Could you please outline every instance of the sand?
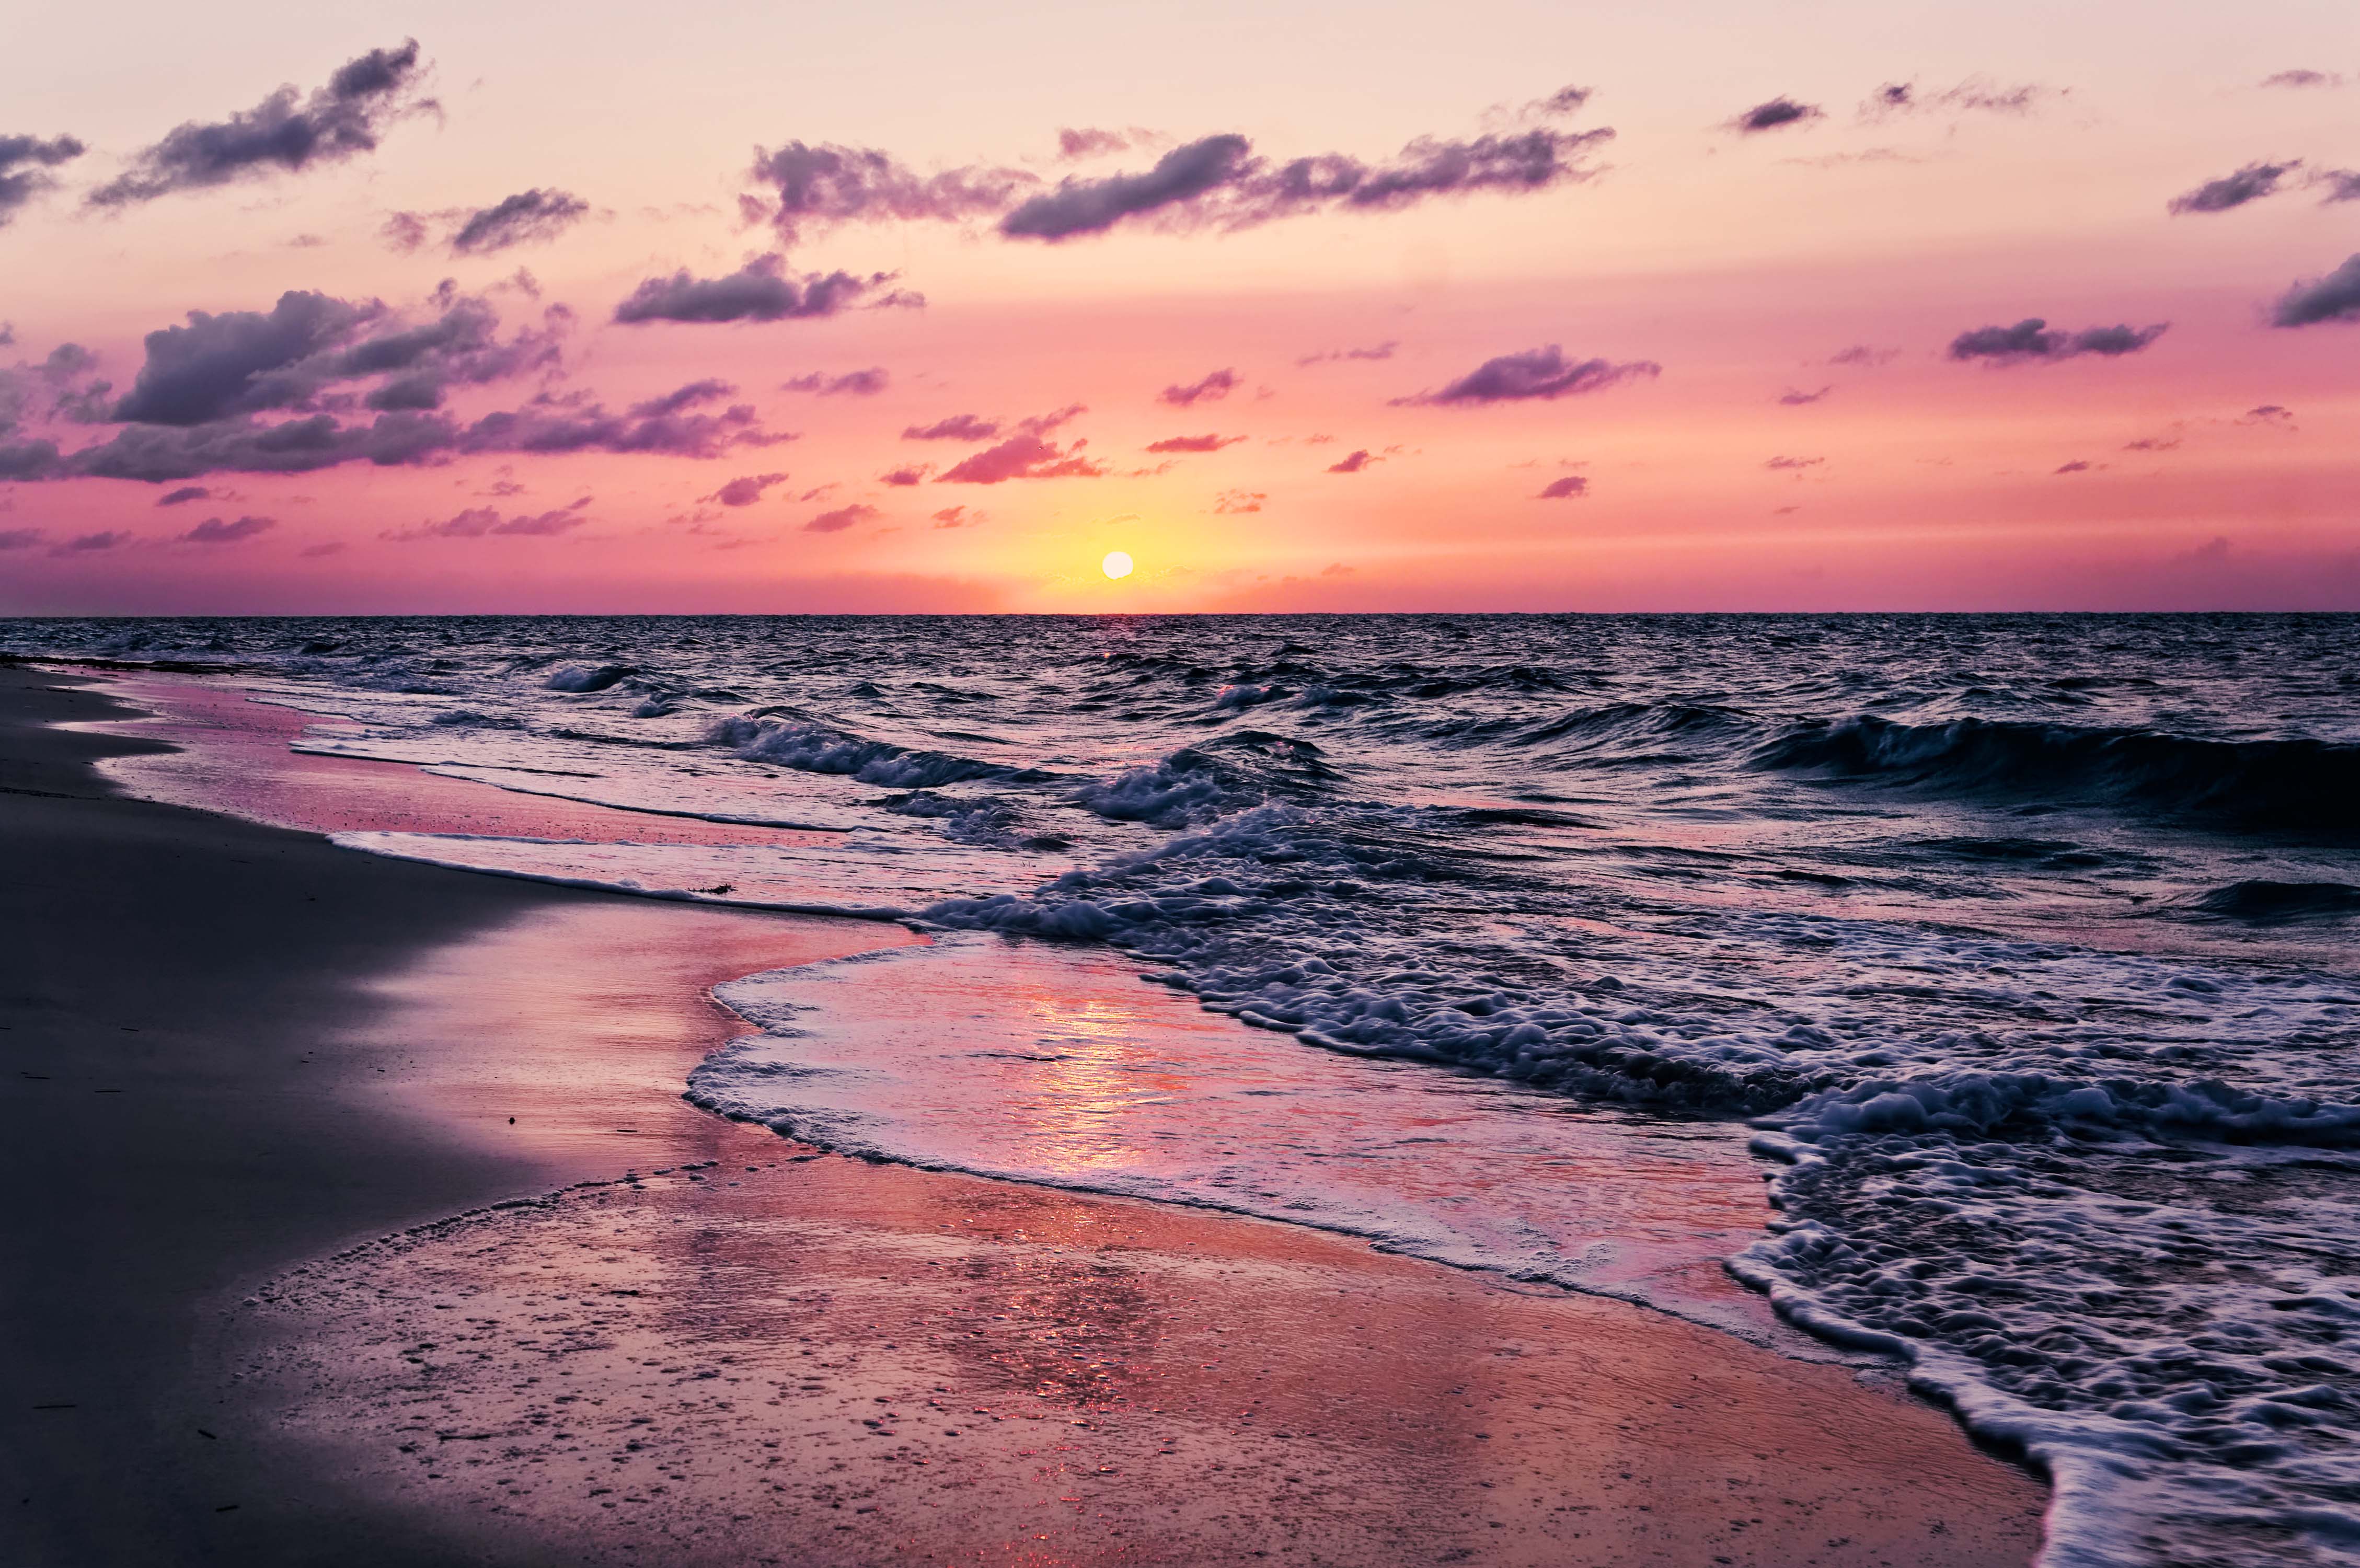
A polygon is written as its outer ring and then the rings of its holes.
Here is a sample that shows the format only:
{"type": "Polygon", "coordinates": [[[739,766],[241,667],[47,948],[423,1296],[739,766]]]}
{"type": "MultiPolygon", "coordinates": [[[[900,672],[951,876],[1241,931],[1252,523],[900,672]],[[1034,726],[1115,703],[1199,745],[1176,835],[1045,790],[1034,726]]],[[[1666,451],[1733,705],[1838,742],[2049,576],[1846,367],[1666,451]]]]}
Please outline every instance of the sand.
{"type": "Polygon", "coordinates": [[[13,1563],[744,1562],[1982,1563],[2024,1563],[2037,1547],[2041,1488],[1880,1376],[1799,1361],[1619,1302],[1520,1290],[1287,1225],[846,1160],[701,1115],[676,1098],[688,1068],[733,1029],[701,992],[717,980],[910,938],[894,926],[688,909],[375,860],[293,832],[104,796],[88,761],[136,742],[28,725],[102,716],[104,703],[34,673],[0,672],[0,833],[14,876],[0,889],[1,1047],[0,1249],[18,1260],[0,1295],[0,1451],[20,1496],[1,1498],[0,1560],[13,1563]]]}

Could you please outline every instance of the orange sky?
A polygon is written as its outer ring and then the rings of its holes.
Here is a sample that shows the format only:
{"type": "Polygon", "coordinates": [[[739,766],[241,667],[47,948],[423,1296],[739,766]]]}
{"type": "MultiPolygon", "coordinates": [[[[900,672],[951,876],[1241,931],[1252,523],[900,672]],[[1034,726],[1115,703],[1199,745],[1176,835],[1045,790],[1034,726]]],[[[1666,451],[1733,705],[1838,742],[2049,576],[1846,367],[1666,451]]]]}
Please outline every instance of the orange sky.
{"type": "Polygon", "coordinates": [[[1032,6],[989,15],[912,0],[836,14],[721,5],[547,11],[447,5],[28,7],[1,63],[2,365],[0,612],[2360,607],[2360,281],[2293,311],[2289,294],[2360,254],[2359,104],[2360,15],[2346,5],[1886,6],[1461,5],[1032,6]],[[900,179],[1005,185],[945,217],[886,201],[783,221],[754,153],[796,143],[875,150],[900,179]],[[857,279],[832,310],[683,321],[671,278],[800,281],[840,271],[857,279]],[[1412,168],[1434,190],[1272,205],[1276,170],[1310,155],[1342,155],[1367,181],[1412,168]],[[403,419],[437,434],[393,462],[250,456],[309,421],[355,447],[403,419]],[[1228,133],[1250,141],[1215,184],[1177,197],[1126,182],[1228,133]],[[1076,404],[1034,439],[1059,476],[967,483],[945,474],[1076,404]],[[310,152],[226,152],[282,82],[310,152]],[[464,251],[452,242],[470,217],[530,191],[563,211],[464,251]],[[386,371],[402,332],[497,316],[491,336],[386,371]],[[1549,151],[1528,180],[1467,179],[1458,158],[1538,137],[1549,151]],[[290,290],[344,313],[296,346],[257,347],[290,290]],[[1962,334],[2040,317],[2053,336],[2011,358],[1954,350],[1962,334]],[[1536,392],[1486,372],[1464,396],[1435,395],[1502,359],[1598,371],[1536,392]],[[597,439],[528,436],[486,415],[578,421],[592,406],[617,418],[597,439]],[[711,382],[679,406],[703,434],[635,424],[630,407],[711,382]],[[965,414],[1000,425],[990,439],[906,441],[903,430],[965,414]],[[418,39],[381,92],[339,66],[418,39]],[[2269,171],[2178,212],[2169,203],[2255,165],[2269,171]],[[1806,113],[1753,132],[1739,116],[1783,99],[1806,113]],[[2077,347],[2071,333],[2121,326],[2140,346],[2077,347]],[[645,287],[662,296],[656,320],[617,320],[645,287]],[[1061,160],[1061,130],[1115,133],[1061,160]],[[1110,583],[1097,562],[1120,548],[1139,570],[1110,583]],[[1156,442],[1209,436],[1218,451],[1152,452],[1156,442]],[[856,390],[790,389],[869,370],[856,390]],[[143,339],[207,314],[159,350],[143,339]],[[1194,403],[1158,396],[1215,377],[1194,403]]]}

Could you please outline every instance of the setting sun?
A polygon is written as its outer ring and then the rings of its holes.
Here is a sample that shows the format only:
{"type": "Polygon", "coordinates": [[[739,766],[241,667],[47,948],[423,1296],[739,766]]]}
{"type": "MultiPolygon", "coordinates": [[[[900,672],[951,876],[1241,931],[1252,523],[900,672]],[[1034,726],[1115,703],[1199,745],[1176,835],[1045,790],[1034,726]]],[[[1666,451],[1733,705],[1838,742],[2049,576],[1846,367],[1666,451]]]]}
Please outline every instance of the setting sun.
{"type": "Polygon", "coordinates": [[[1106,554],[1101,564],[1103,572],[1109,580],[1120,580],[1131,575],[1134,568],[1132,558],[1125,551],[1116,550],[1106,554]]]}

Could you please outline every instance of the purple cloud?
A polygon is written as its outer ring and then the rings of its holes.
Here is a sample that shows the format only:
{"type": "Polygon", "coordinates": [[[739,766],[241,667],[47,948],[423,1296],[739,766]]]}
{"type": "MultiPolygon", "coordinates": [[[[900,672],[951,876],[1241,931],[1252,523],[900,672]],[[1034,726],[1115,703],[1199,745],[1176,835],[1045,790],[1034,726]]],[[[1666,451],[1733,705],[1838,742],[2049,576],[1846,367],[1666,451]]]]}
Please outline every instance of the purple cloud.
{"type": "Polygon", "coordinates": [[[1567,475],[1550,482],[1535,498],[1545,500],[1551,500],[1586,497],[1590,485],[1589,479],[1580,475],[1567,475]]]}
{"type": "Polygon", "coordinates": [[[59,183],[57,177],[49,171],[82,155],[87,149],[79,139],[66,135],[49,139],[25,135],[0,136],[0,227],[5,227],[17,212],[59,183]]]}
{"type": "Polygon", "coordinates": [[[1223,437],[1210,433],[1203,435],[1167,438],[1150,444],[1146,449],[1150,453],[1197,453],[1216,452],[1229,445],[1240,443],[1249,438],[1242,436],[1223,437]]]}
{"type": "Polygon", "coordinates": [[[2069,461],[2052,471],[2054,475],[2064,475],[2082,473],[2091,471],[2092,465],[2088,461],[2079,459],[2069,461]]]}
{"type": "Polygon", "coordinates": [[[1799,471],[1825,464],[1825,457],[1802,457],[1777,455],[1765,461],[1764,468],[1773,471],[1799,471]]]}
{"type": "Polygon", "coordinates": [[[1742,135],[1753,135],[1823,117],[1823,111],[1815,106],[1802,103],[1786,96],[1781,96],[1755,105],[1728,122],[1727,127],[1742,135]]]}
{"type": "Polygon", "coordinates": [[[878,508],[857,503],[819,514],[803,525],[804,531],[822,533],[838,532],[861,523],[875,519],[884,516],[878,508]]]}
{"type": "Polygon", "coordinates": [[[230,523],[219,517],[207,518],[177,538],[179,542],[211,544],[229,544],[253,538],[276,527],[276,520],[268,517],[244,516],[230,523]]]}
{"type": "Polygon", "coordinates": [[[398,49],[372,50],[338,68],[326,86],[301,99],[293,85],[283,86],[255,107],[215,123],[185,122],[155,144],[134,154],[126,173],[90,192],[85,201],[94,207],[121,208],[176,192],[206,189],[276,172],[297,172],[374,151],[385,131],[397,120],[437,107],[413,93],[421,74],[418,44],[411,38],[398,49]]]}
{"type": "Polygon", "coordinates": [[[1081,454],[1082,441],[1063,449],[1035,435],[1021,434],[969,456],[940,476],[936,482],[991,485],[1013,480],[1103,476],[1106,470],[1081,454]]]}
{"type": "Polygon", "coordinates": [[[2360,254],[2354,255],[2329,275],[2293,285],[2273,306],[2269,321],[2274,327],[2295,328],[2330,322],[2360,322],[2360,254]]]}
{"type": "Polygon", "coordinates": [[[0,531],[0,551],[29,549],[38,545],[45,537],[45,530],[38,528],[22,528],[0,531]]]}
{"type": "Polygon", "coordinates": [[[2342,86],[2344,79],[2339,74],[2307,69],[2293,69],[2274,73],[2258,82],[2259,87],[2282,89],[2334,88],[2342,86]]]}
{"type": "Polygon", "coordinates": [[[1790,387],[1785,389],[1776,400],[1779,405],[1791,407],[1805,406],[1817,403],[1830,395],[1834,388],[1830,386],[1823,386],[1816,390],[1807,391],[1790,387]]]}
{"type": "Polygon", "coordinates": [[[881,366],[849,372],[836,376],[809,373],[781,383],[781,390],[807,393],[822,397],[845,396],[871,396],[882,393],[890,384],[890,374],[881,366]]]}
{"type": "Polygon", "coordinates": [[[1131,137],[1121,132],[1094,128],[1062,128],[1057,132],[1060,160],[1073,161],[1129,149],[1132,144],[1131,137]]]}
{"type": "Polygon", "coordinates": [[[923,483],[930,470],[929,464],[911,464],[897,467],[880,475],[880,481],[890,486],[901,487],[913,486],[923,483]]]}
{"type": "Polygon", "coordinates": [[[1652,378],[1661,375],[1661,366],[1651,360],[1616,363],[1601,358],[1571,360],[1555,343],[1538,349],[1493,357],[1465,376],[1439,388],[1390,400],[1393,406],[1461,406],[1530,399],[1549,399],[1597,391],[1632,378],[1652,378]]]}
{"type": "Polygon", "coordinates": [[[2230,174],[2209,181],[2169,201],[2167,210],[2175,214],[2215,212],[2231,210],[2278,191],[2283,178],[2300,167],[2300,159],[2279,163],[2252,162],[2230,174]]]}
{"type": "Polygon", "coordinates": [[[1856,344],[1839,351],[1829,357],[1828,365],[1875,368],[1889,363],[1899,354],[1900,350],[1878,348],[1864,344],[1856,344]]]}
{"type": "Polygon", "coordinates": [[[1879,119],[1904,113],[1928,112],[2025,114],[2053,90],[2031,83],[2004,89],[1983,80],[1971,80],[1955,87],[1931,93],[1920,91],[1913,82],[1888,83],[1879,88],[1863,107],[1863,118],[1879,119]]]}
{"type": "Polygon", "coordinates": [[[781,471],[734,478],[710,495],[699,498],[704,501],[714,502],[731,507],[741,507],[756,504],[769,488],[786,480],[790,476],[781,471]]]}
{"type": "Polygon", "coordinates": [[[50,554],[60,556],[112,550],[132,541],[135,536],[125,530],[106,530],[78,535],[52,548],[50,554]]]}
{"type": "Polygon", "coordinates": [[[841,271],[796,277],[786,274],[783,256],[757,256],[735,273],[714,278],[697,278],[683,268],[669,278],[645,279],[616,309],[613,319],[619,323],[768,321],[830,316],[860,302],[863,297],[894,279],[897,274],[881,272],[862,278],[841,271]]]}
{"type": "Polygon", "coordinates": [[[546,242],[556,237],[589,212],[589,203],[564,191],[533,188],[507,197],[498,203],[469,214],[452,235],[449,247],[457,255],[488,255],[523,244],[546,242]]]}
{"type": "Polygon", "coordinates": [[[1121,221],[1184,203],[1238,180],[1251,167],[1251,143],[1241,136],[1219,134],[1172,149],[1148,171],[1089,180],[1068,178],[1054,190],[1027,200],[1006,213],[998,226],[1002,235],[1054,241],[1107,230],[1121,221]]]}
{"type": "Polygon", "coordinates": [[[1358,474],[1382,459],[1374,456],[1367,449],[1360,449],[1353,452],[1337,463],[1328,466],[1327,472],[1332,474],[1358,474]]]}
{"type": "Polygon", "coordinates": [[[903,440],[951,440],[966,441],[988,441],[999,435],[1001,428],[1000,422],[972,414],[962,413],[945,418],[928,425],[905,427],[901,433],[903,440]]]}
{"type": "Polygon", "coordinates": [[[187,485],[173,490],[159,497],[155,504],[159,506],[171,506],[211,498],[213,492],[205,486],[187,485]]]}
{"type": "Polygon", "coordinates": [[[1039,177],[1018,169],[971,168],[920,175],[881,150],[792,141],[773,151],[758,148],[751,174],[774,193],[762,212],[788,243],[802,240],[818,229],[848,223],[882,220],[956,222],[1002,213],[1020,192],[1038,187],[1039,177]]]}
{"type": "Polygon", "coordinates": [[[939,509],[932,515],[936,529],[945,529],[978,525],[988,519],[982,511],[972,510],[962,504],[939,509]]]}
{"type": "Polygon", "coordinates": [[[422,522],[412,528],[383,531],[379,537],[388,541],[406,542],[440,539],[475,539],[490,537],[554,537],[573,530],[588,521],[581,513],[593,498],[585,495],[562,507],[538,514],[518,514],[503,518],[496,507],[468,508],[444,520],[422,522]]]}
{"type": "Polygon", "coordinates": [[[1372,347],[1342,349],[1323,352],[1298,358],[1296,362],[1297,367],[1308,367],[1326,363],[1343,361],[1383,361],[1393,358],[1398,344],[1397,340],[1388,340],[1372,347]]]}
{"type": "Polygon", "coordinates": [[[1212,371],[1195,383],[1169,385],[1158,394],[1157,401],[1174,407],[1189,407],[1202,401],[1217,401],[1226,397],[1240,382],[1234,369],[1222,368],[1212,371]]]}
{"type": "Polygon", "coordinates": [[[2011,326],[1989,326],[1962,332],[1950,343],[1946,353],[1952,361],[1966,362],[1979,359],[2001,365],[2026,363],[2053,363],[2087,354],[2115,357],[2145,350],[2168,330],[2169,322],[2135,329],[2125,324],[2092,327],[2075,332],[2048,330],[2045,320],[2029,317],[2011,326]]]}

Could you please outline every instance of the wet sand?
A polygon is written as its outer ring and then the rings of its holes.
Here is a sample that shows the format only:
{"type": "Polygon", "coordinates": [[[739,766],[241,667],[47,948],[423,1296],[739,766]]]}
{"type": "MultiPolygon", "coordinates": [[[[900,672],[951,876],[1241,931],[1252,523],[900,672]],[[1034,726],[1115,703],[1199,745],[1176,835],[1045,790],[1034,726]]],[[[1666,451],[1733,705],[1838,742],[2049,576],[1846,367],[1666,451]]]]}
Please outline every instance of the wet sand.
{"type": "Polygon", "coordinates": [[[23,876],[0,894],[5,951],[27,961],[6,986],[3,1245],[28,1260],[0,1298],[9,1355],[0,1443],[27,1484],[0,1537],[10,1563],[236,1562],[1109,1562],[2012,1563],[2037,1547],[2040,1486],[1971,1447],[1942,1414],[1843,1367],[1805,1364],[1621,1303],[1525,1291],[1284,1225],[822,1157],[680,1104],[686,1069],[734,1029],[701,993],[713,981],[910,938],[893,926],[685,909],[372,859],[298,833],[95,794],[86,760],[135,743],[25,725],[101,716],[97,700],[0,671],[0,838],[23,876]]]}

